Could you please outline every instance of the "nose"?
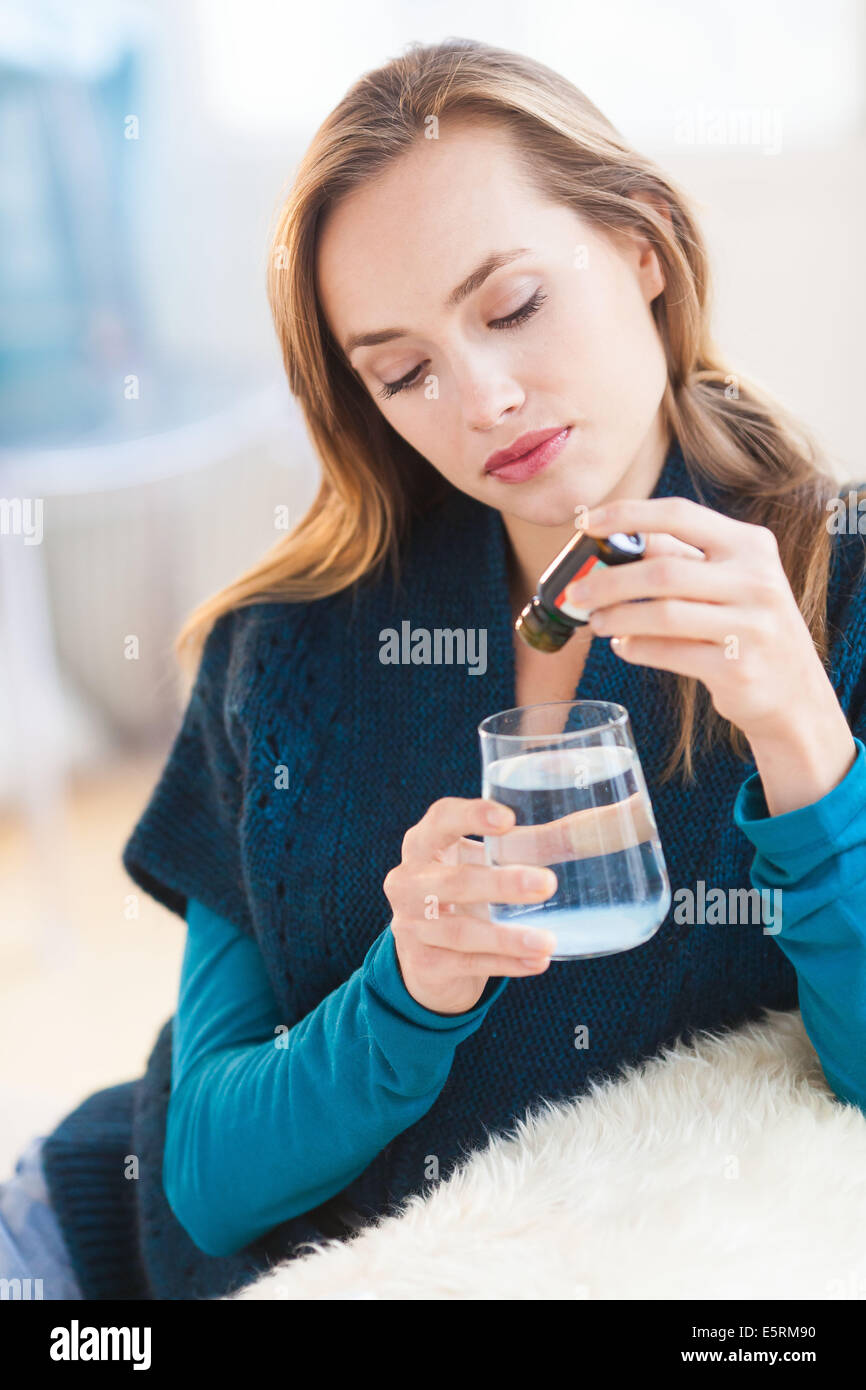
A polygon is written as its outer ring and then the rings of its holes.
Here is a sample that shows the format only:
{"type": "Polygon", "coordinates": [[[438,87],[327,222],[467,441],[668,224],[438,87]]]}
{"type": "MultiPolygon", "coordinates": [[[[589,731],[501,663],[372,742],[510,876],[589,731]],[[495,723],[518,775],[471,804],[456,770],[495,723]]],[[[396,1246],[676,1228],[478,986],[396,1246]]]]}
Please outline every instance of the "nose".
{"type": "Polygon", "coordinates": [[[465,361],[455,367],[458,397],[463,418],[470,429],[484,431],[492,429],[511,413],[522,407],[525,397],[520,384],[508,371],[489,356],[479,354],[471,362],[465,361]]]}

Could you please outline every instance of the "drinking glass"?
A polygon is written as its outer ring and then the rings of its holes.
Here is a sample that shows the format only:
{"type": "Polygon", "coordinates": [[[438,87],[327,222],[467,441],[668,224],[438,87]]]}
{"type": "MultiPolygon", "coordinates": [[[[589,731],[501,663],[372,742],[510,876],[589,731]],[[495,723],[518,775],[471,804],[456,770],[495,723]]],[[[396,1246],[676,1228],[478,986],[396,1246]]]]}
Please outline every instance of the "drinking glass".
{"type": "Polygon", "coordinates": [[[632,949],[651,939],[666,917],[671,901],[668,873],[627,710],[614,702],[580,700],[524,706],[491,715],[479,724],[483,777],[483,796],[512,807],[517,818],[514,828],[502,835],[484,836],[485,856],[490,866],[514,863],[552,867],[559,883],[556,892],[542,903],[490,903],[490,919],[501,924],[550,930],[557,940],[552,960],[598,957],[632,949]]]}

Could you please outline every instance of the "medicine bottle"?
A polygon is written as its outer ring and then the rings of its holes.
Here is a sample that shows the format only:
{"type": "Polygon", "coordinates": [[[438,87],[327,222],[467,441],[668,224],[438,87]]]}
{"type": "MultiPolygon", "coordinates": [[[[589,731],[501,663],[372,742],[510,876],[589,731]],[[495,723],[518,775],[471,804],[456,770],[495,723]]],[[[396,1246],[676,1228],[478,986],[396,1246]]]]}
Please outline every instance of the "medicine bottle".
{"type": "Polygon", "coordinates": [[[589,612],[566,602],[566,590],[569,584],[578,580],[595,568],[630,563],[643,557],[646,547],[645,537],[640,534],[616,533],[606,538],[593,537],[579,530],[554,559],[539,579],[535,596],[524,607],[515,623],[515,630],[528,645],[545,652],[554,652],[562,648],[577,628],[589,622],[589,612]]]}

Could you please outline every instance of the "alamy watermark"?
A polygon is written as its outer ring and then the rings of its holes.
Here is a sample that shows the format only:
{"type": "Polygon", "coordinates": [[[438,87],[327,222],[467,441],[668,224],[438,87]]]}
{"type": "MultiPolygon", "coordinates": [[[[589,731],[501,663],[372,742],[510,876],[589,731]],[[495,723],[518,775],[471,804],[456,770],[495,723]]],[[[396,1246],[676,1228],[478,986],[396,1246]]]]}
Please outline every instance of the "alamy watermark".
{"type": "Polygon", "coordinates": [[[7,1278],[0,1278],[0,1301],[13,1300],[40,1300],[44,1298],[42,1278],[7,1278]]]}
{"type": "Polygon", "coordinates": [[[55,1361],[127,1361],[132,1363],[133,1370],[148,1370],[151,1365],[151,1328],[147,1326],[82,1326],[78,1319],[73,1319],[68,1327],[61,1325],[52,1328],[49,1358],[55,1361]]]}
{"type": "Polygon", "coordinates": [[[379,659],[383,664],[444,665],[466,665],[469,675],[483,675],[487,668],[487,629],[413,628],[409,620],[402,620],[399,633],[396,628],[383,628],[379,634],[380,644],[379,659]]]}
{"type": "Polygon", "coordinates": [[[698,924],[720,925],[763,922],[763,935],[777,935],[782,927],[782,889],[708,888],[704,880],[698,880],[694,888],[677,888],[673,894],[673,920],[679,924],[693,925],[698,924]]]}
{"type": "Polygon", "coordinates": [[[829,499],[826,504],[827,515],[826,528],[830,534],[866,534],[866,489],[848,489],[847,498],[840,496],[829,499]]]}
{"type": "Polygon", "coordinates": [[[775,107],[705,107],[701,102],[694,107],[677,110],[674,124],[674,140],[676,144],[703,145],[728,147],[757,146],[766,155],[778,155],[782,150],[782,109],[775,107]]]}
{"type": "Polygon", "coordinates": [[[0,498],[0,535],[23,535],[25,545],[33,545],[40,544],[43,538],[43,498],[0,498]]]}

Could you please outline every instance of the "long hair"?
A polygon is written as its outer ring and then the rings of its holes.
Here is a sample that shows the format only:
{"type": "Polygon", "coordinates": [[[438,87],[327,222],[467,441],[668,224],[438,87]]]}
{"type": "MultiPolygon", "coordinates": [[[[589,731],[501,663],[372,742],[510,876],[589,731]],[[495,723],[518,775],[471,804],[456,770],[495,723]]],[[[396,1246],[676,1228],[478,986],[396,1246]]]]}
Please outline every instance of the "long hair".
{"type": "MultiPolygon", "coordinates": [[[[389,426],[328,329],[316,292],[317,229],[327,212],[352,191],[368,183],[424,136],[431,119],[465,116],[497,122],[509,131],[526,177],[542,194],[559,201],[602,230],[642,234],[655,249],[664,274],[664,289],[651,306],[668,365],[662,409],[668,433],[678,441],[700,497],[702,480],[733,493],[739,519],[769,528],[776,535],[782,565],[822,662],[828,655],[825,617],[831,547],[826,504],[839,491],[810,433],[769,396],[722,361],[709,330],[710,279],[706,247],[685,194],[651,160],[633,150],[590,100],[561,75],[527,56],[458,37],[435,45],[409,44],[405,54],[362,76],[324,121],[310,143],[274,224],[267,274],[268,297],[291,391],[299,403],[322,471],[320,488],[306,516],[249,570],[194,609],[175,640],[181,663],[199,655],[213,622],[228,610],[263,601],[304,602],[332,595],[379,571],[389,557],[396,575],[412,518],[436,504],[453,486],[389,426]],[[669,221],[653,203],[667,207],[669,221]]],[[[674,688],[679,727],[662,778],[668,779],[681,761],[684,780],[693,777],[694,736],[701,730],[709,747],[722,738],[744,759],[749,748],[740,730],[717,714],[702,683],[678,674],[674,688]]]]}

